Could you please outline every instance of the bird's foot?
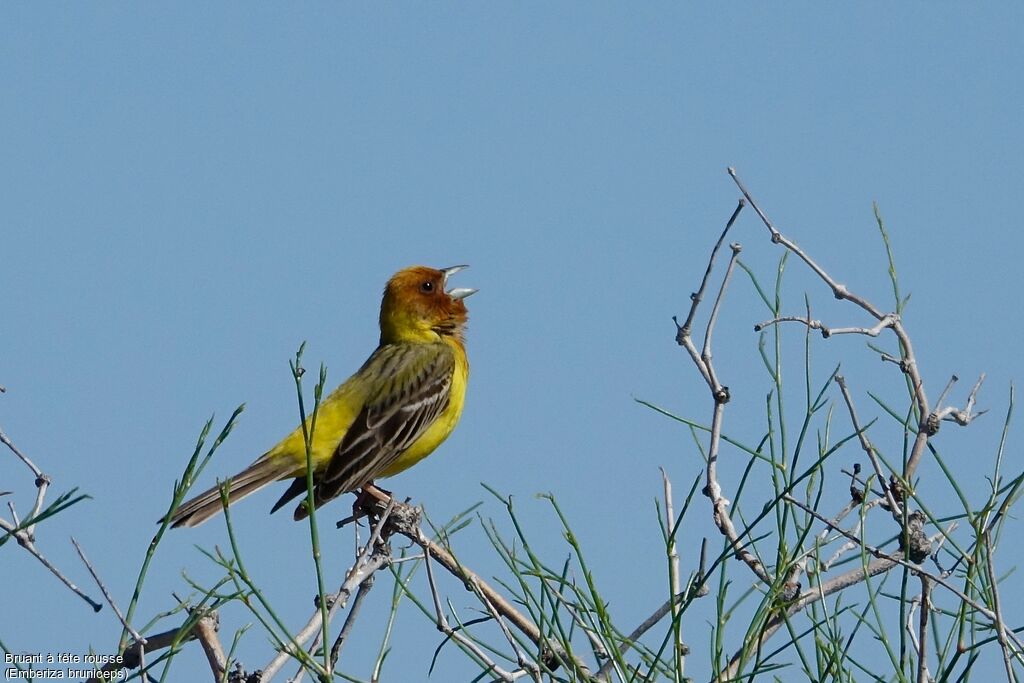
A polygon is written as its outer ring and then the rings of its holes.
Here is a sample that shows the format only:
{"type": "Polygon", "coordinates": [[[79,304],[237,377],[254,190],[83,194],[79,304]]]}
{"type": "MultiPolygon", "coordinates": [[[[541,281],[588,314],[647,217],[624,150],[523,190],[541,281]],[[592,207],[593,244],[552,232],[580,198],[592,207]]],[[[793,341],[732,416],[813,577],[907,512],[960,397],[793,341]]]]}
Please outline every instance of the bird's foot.
{"type": "Polygon", "coordinates": [[[372,524],[383,515],[392,500],[391,492],[380,488],[369,482],[357,492],[352,508],[352,515],[338,522],[335,527],[339,528],[366,517],[370,518],[372,524]]]}
{"type": "Polygon", "coordinates": [[[410,505],[410,497],[401,502],[393,498],[391,492],[380,488],[370,482],[356,493],[356,499],[353,504],[353,514],[337,523],[337,529],[350,523],[355,522],[365,517],[370,519],[370,528],[375,527],[383,518],[387,518],[386,527],[382,532],[384,539],[396,531],[403,533],[418,526],[422,512],[418,507],[410,505]]]}

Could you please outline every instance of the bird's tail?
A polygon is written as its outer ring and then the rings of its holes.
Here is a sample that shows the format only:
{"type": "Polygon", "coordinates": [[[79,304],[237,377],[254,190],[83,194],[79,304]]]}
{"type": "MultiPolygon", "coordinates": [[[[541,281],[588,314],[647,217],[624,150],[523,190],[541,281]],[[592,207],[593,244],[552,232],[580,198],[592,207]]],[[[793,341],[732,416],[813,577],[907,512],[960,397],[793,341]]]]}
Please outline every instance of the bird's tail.
{"type": "MultiPolygon", "coordinates": [[[[264,456],[256,461],[246,469],[233,477],[226,483],[229,493],[229,499],[232,504],[271,483],[292,474],[294,463],[283,462],[264,456]]],[[[222,511],[223,507],[221,501],[220,484],[207,490],[179,506],[171,518],[172,527],[195,527],[222,511]]]]}

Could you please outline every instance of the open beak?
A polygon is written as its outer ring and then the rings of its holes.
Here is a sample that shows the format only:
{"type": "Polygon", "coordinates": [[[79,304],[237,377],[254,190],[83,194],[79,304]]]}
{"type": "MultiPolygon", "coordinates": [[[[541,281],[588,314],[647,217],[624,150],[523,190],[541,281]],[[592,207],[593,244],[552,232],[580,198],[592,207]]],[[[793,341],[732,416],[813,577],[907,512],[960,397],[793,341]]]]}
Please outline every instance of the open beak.
{"type": "MultiPolygon", "coordinates": [[[[463,299],[477,292],[477,289],[469,288],[457,288],[445,291],[453,299],[458,300],[463,299]]],[[[448,277],[456,273],[469,267],[468,265],[459,265],[441,269],[444,277],[444,282],[447,286],[448,277]]]]}

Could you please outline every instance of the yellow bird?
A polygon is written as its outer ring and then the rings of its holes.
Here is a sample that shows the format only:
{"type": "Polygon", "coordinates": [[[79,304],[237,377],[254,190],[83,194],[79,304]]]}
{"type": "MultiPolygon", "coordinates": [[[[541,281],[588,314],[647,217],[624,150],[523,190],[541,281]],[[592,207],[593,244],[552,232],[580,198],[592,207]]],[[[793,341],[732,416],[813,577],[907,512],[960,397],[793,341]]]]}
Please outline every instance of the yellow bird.
{"type": "MultiPolygon", "coordinates": [[[[376,478],[392,476],[412,466],[434,451],[453,432],[463,408],[469,369],[464,343],[467,310],[463,300],[478,290],[465,288],[446,290],[447,278],[467,266],[436,269],[416,265],[397,272],[385,286],[380,312],[380,343],[360,369],[321,402],[311,445],[315,506],[370,483],[376,478]]],[[[295,479],[272,508],[272,512],[307,492],[306,473],[307,459],[302,425],[228,482],[231,504],[277,480],[295,479]]],[[[181,505],[172,516],[172,526],[197,526],[222,510],[219,487],[213,487],[181,505]]],[[[305,500],[294,510],[297,521],[307,515],[305,500]]]]}

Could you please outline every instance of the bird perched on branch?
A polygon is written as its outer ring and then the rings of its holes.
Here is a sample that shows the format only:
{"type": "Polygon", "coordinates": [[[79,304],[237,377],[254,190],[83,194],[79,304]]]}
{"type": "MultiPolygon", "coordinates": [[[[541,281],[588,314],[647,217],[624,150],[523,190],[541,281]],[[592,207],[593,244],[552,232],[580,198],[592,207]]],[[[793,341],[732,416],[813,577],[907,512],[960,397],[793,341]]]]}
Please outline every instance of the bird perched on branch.
{"type": "MultiPolygon", "coordinates": [[[[378,478],[391,476],[407,469],[434,451],[453,432],[462,412],[469,368],[463,340],[468,311],[463,300],[477,290],[465,288],[446,290],[448,277],[468,266],[439,269],[417,266],[398,271],[386,284],[380,309],[380,344],[358,371],[320,402],[311,445],[315,508],[343,493],[360,488],[378,478]]],[[[301,425],[227,483],[231,504],[277,480],[294,480],[274,506],[272,513],[293,499],[307,494],[305,441],[301,425]]],[[[222,510],[220,487],[213,487],[181,505],[170,518],[174,527],[197,526],[222,510]]],[[[296,521],[308,515],[305,499],[294,511],[296,521]]]]}

